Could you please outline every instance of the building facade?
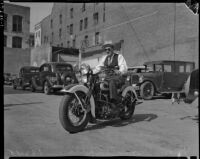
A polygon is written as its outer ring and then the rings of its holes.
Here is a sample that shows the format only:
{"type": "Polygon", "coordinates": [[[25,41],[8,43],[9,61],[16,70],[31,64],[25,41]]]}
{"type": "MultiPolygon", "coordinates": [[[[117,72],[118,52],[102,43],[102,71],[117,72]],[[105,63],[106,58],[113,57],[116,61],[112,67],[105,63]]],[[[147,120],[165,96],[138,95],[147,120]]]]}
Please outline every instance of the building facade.
{"type": "Polygon", "coordinates": [[[52,46],[72,48],[79,48],[86,47],[82,57],[83,57],[82,62],[88,62],[90,65],[95,66],[99,60],[103,53],[98,51],[104,41],[111,40],[115,43],[121,43],[119,52],[123,54],[127,62],[128,66],[140,65],[147,61],[162,60],[178,60],[195,61],[197,68],[198,66],[198,45],[199,41],[198,32],[198,16],[193,14],[184,4],[180,3],[179,4],[171,3],[54,3],[51,14],[40,22],[41,26],[41,45],[48,43],[52,46]],[[90,56],[85,55],[89,52],[90,56]]]}
{"type": "Polygon", "coordinates": [[[34,40],[30,33],[30,9],[31,8],[18,5],[16,5],[8,3],[4,3],[4,72],[9,73],[18,73],[21,66],[28,65],[30,65],[30,47],[32,47],[32,44],[34,40]]]}

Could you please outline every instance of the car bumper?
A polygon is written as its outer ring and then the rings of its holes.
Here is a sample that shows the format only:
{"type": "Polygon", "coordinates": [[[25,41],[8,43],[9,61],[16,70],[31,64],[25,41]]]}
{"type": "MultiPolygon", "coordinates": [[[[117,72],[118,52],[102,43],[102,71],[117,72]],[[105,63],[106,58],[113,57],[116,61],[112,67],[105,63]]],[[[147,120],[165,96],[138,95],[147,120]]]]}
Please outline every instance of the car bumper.
{"type": "Polygon", "coordinates": [[[62,89],[63,87],[63,85],[52,85],[52,88],[55,89],[62,89]]]}

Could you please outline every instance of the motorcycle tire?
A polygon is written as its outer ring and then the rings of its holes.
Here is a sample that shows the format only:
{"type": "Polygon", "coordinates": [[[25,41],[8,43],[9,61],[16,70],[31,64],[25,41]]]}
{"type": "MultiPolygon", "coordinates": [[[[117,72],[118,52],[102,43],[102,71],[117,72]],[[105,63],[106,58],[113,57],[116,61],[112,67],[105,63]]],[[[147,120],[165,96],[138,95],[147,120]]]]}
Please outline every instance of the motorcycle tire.
{"type": "Polygon", "coordinates": [[[127,120],[131,118],[134,113],[135,109],[136,102],[136,98],[134,94],[130,93],[132,94],[134,99],[131,100],[134,102],[129,103],[129,104],[128,108],[125,109],[128,109],[124,111],[126,112],[124,112],[120,115],[120,119],[123,120],[127,120]]]}
{"type": "Polygon", "coordinates": [[[75,126],[71,121],[68,114],[69,114],[69,110],[70,102],[75,98],[77,98],[72,94],[68,94],[64,95],[61,101],[59,108],[59,119],[61,123],[61,124],[65,130],[71,133],[76,133],[82,131],[86,127],[88,123],[90,118],[89,113],[85,114],[86,115],[84,121],[79,125],[75,126]]]}

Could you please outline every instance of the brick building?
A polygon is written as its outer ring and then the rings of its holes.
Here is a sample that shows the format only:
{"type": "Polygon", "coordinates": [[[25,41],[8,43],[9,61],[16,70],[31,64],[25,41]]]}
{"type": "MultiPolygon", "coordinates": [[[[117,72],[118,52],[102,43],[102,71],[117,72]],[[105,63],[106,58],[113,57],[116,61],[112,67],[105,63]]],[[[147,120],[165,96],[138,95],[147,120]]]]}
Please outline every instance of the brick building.
{"type": "Polygon", "coordinates": [[[4,72],[9,73],[18,73],[20,67],[26,65],[30,65],[30,47],[32,47],[34,42],[34,38],[33,37],[31,33],[30,35],[30,9],[31,8],[18,5],[16,5],[8,3],[4,3],[4,72]]]}
{"type": "Polygon", "coordinates": [[[118,45],[119,50],[124,56],[129,66],[140,65],[149,60],[178,60],[195,61],[197,68],[198,66],[198,45],[199,41],[198,34],[198,16],[193,14],[189,10],[184,4],[160,3],[54,3],[51,14],[40,22],[41,36],[41,45],[48,43],[52,46],[81,48],[81,47],[85,38],[87,48],[82,56],[84,62],[88,62],[90,65],[95,66],[102,55],[101,44],[107,40],[111,40],[118,45]]]}

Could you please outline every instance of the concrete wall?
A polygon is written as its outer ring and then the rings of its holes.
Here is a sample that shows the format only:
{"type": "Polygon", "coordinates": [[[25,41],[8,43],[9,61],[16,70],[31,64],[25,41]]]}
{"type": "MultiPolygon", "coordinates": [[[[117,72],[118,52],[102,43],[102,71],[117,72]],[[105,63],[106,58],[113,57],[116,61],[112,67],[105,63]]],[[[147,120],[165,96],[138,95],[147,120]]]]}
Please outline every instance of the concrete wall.
{"type": "Polygon", "coordinates": [[[19,69],[23,66],[29,66],[30,64],[30,49],[26,49],[10,48],[4,47],[4,72],[7,73],[11,73],[15,74],[19,73],[19,69]]]}
{"type": "Polygon", "coordinates": [[[51,49],[50,45],[42,45],[42,46],[31,49],[31,65],[34,66],[39,66],[46,62],[50,62],[51,60],[51,49]]]}

